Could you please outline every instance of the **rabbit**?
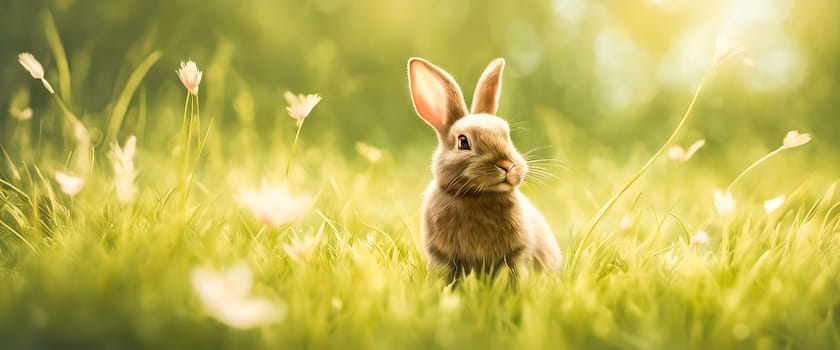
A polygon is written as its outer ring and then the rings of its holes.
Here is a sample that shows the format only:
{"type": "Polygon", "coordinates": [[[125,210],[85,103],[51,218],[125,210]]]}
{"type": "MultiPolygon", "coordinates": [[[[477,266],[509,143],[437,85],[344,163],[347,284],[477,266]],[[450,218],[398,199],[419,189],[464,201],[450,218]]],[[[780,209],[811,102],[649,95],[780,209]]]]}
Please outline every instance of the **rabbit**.
{"type": "Polygon", "coordinates": [[[529,267],[551,271],[561,271],[563,261],[560,248],[545,219],[520,190],[519,186],[528,172],[528,163],[517,151],[512,142],[508,122],[496,116],[501,88],[501,80],[505,62],[500,58],[492,61],[484,71],[477,85],[470,110],[467,110],[460,87],[447,72],[421,58],[411,58],[408,62],[409,91],[416,113],[436,131],[439,144],[432,160],[433,178],[425,190],[421,218],[422,244],[428,259],[427,270],[442,273],[450,283],[466,273],[494,273],[506,267],[514,277],[528,273],[529,267]]]}

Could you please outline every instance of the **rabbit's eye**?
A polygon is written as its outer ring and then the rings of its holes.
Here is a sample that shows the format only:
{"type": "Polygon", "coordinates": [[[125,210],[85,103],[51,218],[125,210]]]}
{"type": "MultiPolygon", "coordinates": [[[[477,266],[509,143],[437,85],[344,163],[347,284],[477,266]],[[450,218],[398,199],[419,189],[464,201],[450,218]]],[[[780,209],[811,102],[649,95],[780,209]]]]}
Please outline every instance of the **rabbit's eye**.
{"type": "Polygon", "coordinates": [[[457,145],[458,149],[463,150],[471,150],[470,145],[468,139],[465,135],[459,135],[457,145]]]}

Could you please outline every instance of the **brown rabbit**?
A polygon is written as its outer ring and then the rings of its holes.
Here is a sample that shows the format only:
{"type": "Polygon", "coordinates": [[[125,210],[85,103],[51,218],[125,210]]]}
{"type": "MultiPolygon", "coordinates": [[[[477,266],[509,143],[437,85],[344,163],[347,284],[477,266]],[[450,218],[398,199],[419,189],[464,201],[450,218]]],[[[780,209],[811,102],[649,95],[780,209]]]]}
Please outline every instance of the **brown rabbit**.
{"type": "Polygon", "coordinates": [[[504,62],[502,58],[492,61],[482,75],[477,85],[470,110],[468,112],[460,87],[448,73],[421,58],[412,58],[408,61],[409,85],[413,104],[418,115],[436,130],[439,144],[432,161],[433,179],[425,190],[422,214],[422,240],[429,260],[427,268],[445,273],[450,282],[462,274],[473,272],[494,272],[503,267],[510,268],[514,274],[525,273],[535,260],[539,268],[550,270],[561,270],[562,256],[556,240],[542,215],[518,189],[528,171],[528,165],[511,142],[508,123],[495,115],[498,106],[504,62]]]}

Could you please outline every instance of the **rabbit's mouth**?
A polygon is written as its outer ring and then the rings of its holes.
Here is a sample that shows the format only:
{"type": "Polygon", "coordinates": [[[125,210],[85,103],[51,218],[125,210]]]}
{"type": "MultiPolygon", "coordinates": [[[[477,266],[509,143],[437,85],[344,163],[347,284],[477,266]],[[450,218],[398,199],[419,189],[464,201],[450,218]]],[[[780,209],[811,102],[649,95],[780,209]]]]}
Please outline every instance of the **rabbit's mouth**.
{"type": "Polygon", "coordinates": [[[498,183],[489,187],[487,190],[493,192],[508,192],[514,189],[515,187],[514,183],[511,182],[510,176],[506,176],[498,183]]]}

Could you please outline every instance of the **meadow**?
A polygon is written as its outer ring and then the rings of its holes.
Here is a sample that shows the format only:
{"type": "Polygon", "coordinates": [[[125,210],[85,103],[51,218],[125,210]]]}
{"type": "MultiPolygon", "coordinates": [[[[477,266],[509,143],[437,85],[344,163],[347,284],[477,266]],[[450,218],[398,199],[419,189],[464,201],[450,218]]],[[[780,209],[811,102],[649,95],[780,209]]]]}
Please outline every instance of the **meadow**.
{"type": "Polygon", "coordinates": [[[100,4],[60,0],[0,4],[0,111],[0,190],[0,349],[100,348],[105,349],[435,349],[603,349],[823,349],[840,347],[840,202],[836,189],[840,143],[837,114],[840,97],[838,4],[828,0],[794,4],[786,1],[589,2],[565,0],[519,6],[502,1],[394,3],[383,0],[358,5],[339,0],[302,2],[147,1],[100,4]],[[436,138],[411,107],[405,64],[410,56],[424,56],[455,75],[468,97],[484,66],[496,56],[508,59],[499,115],[512,123],[512,139],[534,168],[521,188],[548,219],[565,257],[562,273],[532,273],[512,285],[505,274],[495,279],[469,275],[456,288],[427,272],[420,240],[420,206],[436,138]]]}

